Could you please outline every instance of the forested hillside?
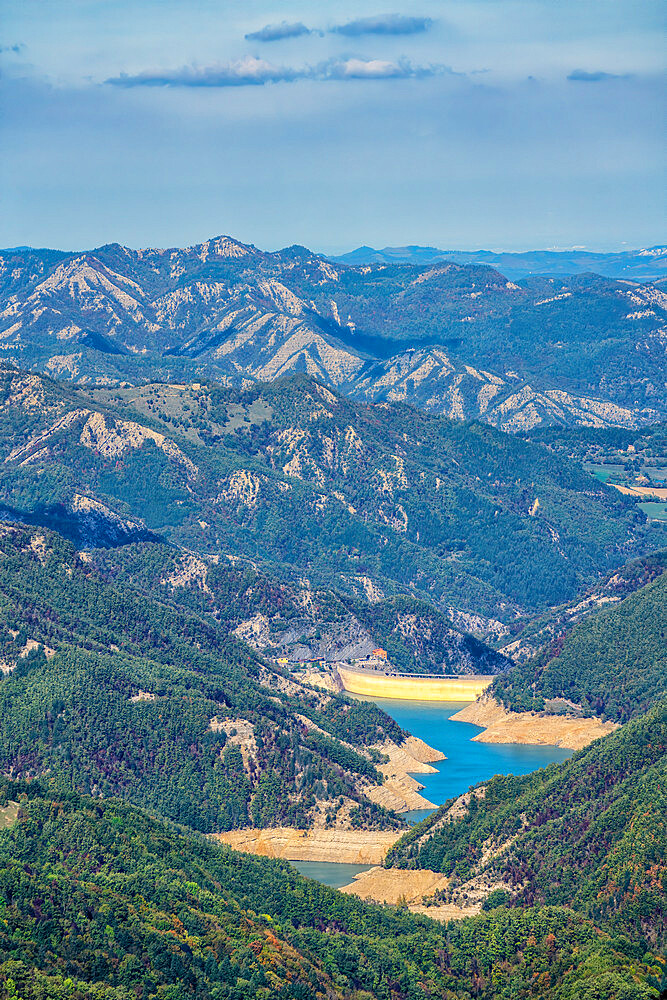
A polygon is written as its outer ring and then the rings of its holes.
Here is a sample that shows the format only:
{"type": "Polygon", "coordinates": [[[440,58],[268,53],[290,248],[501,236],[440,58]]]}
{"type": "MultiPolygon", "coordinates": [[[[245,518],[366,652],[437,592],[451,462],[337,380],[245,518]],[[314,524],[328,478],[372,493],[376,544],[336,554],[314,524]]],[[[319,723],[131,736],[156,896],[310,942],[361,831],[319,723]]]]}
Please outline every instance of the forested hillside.
{"type": "Polygon", "coordinates": [[[3,772],[28,778],[43,775],[98,796],[120,795],[152,811],[206,832],[251,825],[311,827],[314,823],[351,827],[399,829],[403,821],[373,801],[383,780],[375,765],[385,758],[372,746],[389,739],[400,742],[404,734],[391,719],[370,703],[351,703],[340,696],[316,692],[267,667],[243,644],[215,621],[165,599],[159,600],[103,578],[61,536],[3,524],[0,536],[0,652],[4,675],[0,681],[0,766],[3,772]]]}
{"type": "Polygon", "coordinates": [[[553,607],[544,613],[532,616],[527,623],[517,620],[511,631],[512,638],[502,646],[504,652],[516,662],[522,663],[534,657],[557,639],[561,644],[566,633],[577,623],[602,608],[610,608],[657,578],[667,569],[667,550],[663,549],[642,557],[630,559],[627,563],[609,572],[569,603],[553,607]]]}
{"type": "Polygon", "coordinates": [[[667,572],[664,567],[664,555],[630,564],[628,573],[644,571],[652,580],[616,605],[605,607],[602,599],[596,611],[562,631],[535,657],[513,668],[493,684],[492,694],[507,706],[518,711],[534,710],[542,711],[549,700],[561,701],[561,710],[577,711],[623,722],[644,712],[667,691],[667,572]]]}
{"type": "Polygon", "coordinates": [[[369,599],[406,593],[439,605],[504,620],[568,600],[599,574],[656,544],[654,534],[632,502],[546,449],[478,424],[466,424],[424,414],[403,405],[353,403],[303,376],[238,392],[213,385],[172,386],[76,391],[38,377],[5,370],[0,415],[0,501],[10,516],[56,527],[83,546],[161,536],[201,555],[242,557],[311,588],[326,587],[369,599]]]}
{"type": "Polygon", "coordinates": [[[392,665],[411,672],[497,673],[508,668],[511,661],[475,637],[456,628],[450,616],[431,603],[408,595],[382,597],[367,581],[361,596],[325,587],[311,588],[306,582],[287,578],[287,574],[263,569],[250,560],[202,558],[163,543],[143,542],[87,551],[86,556],[104,577],[208,615],[266,655],[294,660],[322,657],[330,661],[366,655],[379,646],[387,649],[392,665]]]}
{"type": "Polygon", "coordinates": [[[558,454],[573,458],[581,462],[600,463],[607,465],[627,464],[640,472],[642,468],[662,466],[667,458],[667,424],[661,422],[639,429],[591,427],[567,428],[562,427],[540,428],[526,433],[531,440],[543,443],[558,454]]]}
{"type": "Polygon", "coordinates": [[[391,850],[386,862],[399,867],[432,869],[453,877],[446,893],[457,899],[485,884],[488,906],[564,905],[600,924],[654,948],[664,947],[667,928],[667,699],[663,698],[650,712],[575,754],[571,760],[518,778],[498,776],[466,797],[455,809],[450,801],[406,834],[391,850]]]}
{"type": "Polygon", "coordinates": [[[113,1000],[197,998],[204,1000],[425,1000],[519,1000],[548,995],[560,1000],[590,997],[618,1000],[657,998],[662,965],[655,955],[618,935],[609,934],[567,907],[498,909],[447,928],[394,907],[372,906],[301,877],[285,863],[241,855],[172,830],[117,800],[83,799],[70,791],[50,795],[36,782],[1,787],[2,817],[10,826],[0,832],[0,989],[4,996],[26,1000],[113,1000]]]}

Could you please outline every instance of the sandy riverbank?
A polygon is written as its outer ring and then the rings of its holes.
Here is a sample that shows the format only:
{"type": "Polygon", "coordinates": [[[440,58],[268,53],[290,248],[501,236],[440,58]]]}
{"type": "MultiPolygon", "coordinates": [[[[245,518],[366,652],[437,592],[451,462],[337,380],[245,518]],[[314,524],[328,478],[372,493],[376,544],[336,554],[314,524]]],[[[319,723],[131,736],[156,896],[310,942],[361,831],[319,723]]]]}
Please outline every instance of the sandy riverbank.
{"type": "Polygon", "coordinates": [[[613,722],[604,722],[595,718],[576,719],[563,716],[511,712],[507,710],[493,698],[483,694],[476,702],[467,706],[451,718],[455,721],[467,722],[484,727],[484,731],[473,738],[477,742],[547,745],[576,750],[583,748],[596,739],[612,732],[619,726],[613,722]]]}

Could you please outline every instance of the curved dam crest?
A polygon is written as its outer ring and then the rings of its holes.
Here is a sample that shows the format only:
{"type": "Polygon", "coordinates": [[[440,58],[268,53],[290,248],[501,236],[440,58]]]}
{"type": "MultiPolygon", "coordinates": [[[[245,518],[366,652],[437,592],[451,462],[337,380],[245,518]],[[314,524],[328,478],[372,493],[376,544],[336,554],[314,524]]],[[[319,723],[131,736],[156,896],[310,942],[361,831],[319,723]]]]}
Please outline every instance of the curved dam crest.
{"type": "Polygon", "coordinates": [[[476,700],[490,685],[494,679],[494,675],[470,675],[452,676],[391,674],[383,672],[354,669],[350,667],[337,666],[336,670],[343,689],[350,693],[375,698],[409,701],[450,702],[470,703],[476,700]]]}

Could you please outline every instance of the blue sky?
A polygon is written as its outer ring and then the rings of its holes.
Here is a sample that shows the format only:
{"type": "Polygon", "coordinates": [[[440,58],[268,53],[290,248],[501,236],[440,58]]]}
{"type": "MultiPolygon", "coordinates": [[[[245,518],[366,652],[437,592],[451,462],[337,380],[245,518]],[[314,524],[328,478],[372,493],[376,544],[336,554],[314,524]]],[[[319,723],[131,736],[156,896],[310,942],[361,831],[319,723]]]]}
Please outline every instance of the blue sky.
{"type": "Polygon", "coordinates": [[[434,0],[396,3],[234,0],[60,0],[5,0],[0,24],[1,244],[83,248],[117,240],[132,247],[189,245],[222,232],[269,249],[297,242],[332,253],[364,243],[379,246],[413,243],[462,248],[586,247],[604,249],[664,242],[664,6],[656,0],[434,0]]]}

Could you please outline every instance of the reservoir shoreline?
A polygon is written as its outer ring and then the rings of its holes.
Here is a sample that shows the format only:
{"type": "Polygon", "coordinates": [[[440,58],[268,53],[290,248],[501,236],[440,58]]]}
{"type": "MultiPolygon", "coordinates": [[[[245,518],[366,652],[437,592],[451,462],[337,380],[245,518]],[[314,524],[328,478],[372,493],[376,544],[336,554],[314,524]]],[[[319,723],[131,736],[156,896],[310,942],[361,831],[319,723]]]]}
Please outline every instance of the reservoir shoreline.
{"type": "MultiPolygon", "coordinates": [[[[571,756],[569,751],[555,746],[533,745],[482,744],[474,739],[481,731],[480,726],[453,720],[462,707],[460,702],[423,701],[369,698],[363,695],[354,695],[358,700],[371,700],[390,715],[404,730],[412,734],[399,746],[378,745],[377,749],[393,758],[383,768],[387,773],[385,793],[393,788],[395,794],[404,796],[408,789],[402,782],[401,774],[411,783],[413,774],[419,777],[418,789],[424,804],[435,807],[466,792],[470,786],[489,779],[495,774],[523,774],[571,756]]],[[[212,835],[214,839],[242,851],[311,864],[320,881],[329,882],[326,865],[331,865],[331,879],[339,885],[338,863],[375,866],[382,865],[388,850],[404,831],[366,831],[320,826],[307,831],[292,828],[246,829],[212,835]]],[[[423,807],[401,811],[409,820],[418,821],[434,810],[423,807]]]]}
{"type": "Polygon", "coordinates": [[[620,724],[610,721],[604,722],[596,717],[576,718],[545,713],[518,713],[506,709],[489,695],[483,695],[479,700],[466,706],[452,717],[453,721],[468,723],[483,727],[483,731],[472,738],[476,742],[501,744],[544,745],[576,750],[581,749],[600,737],[607,735],[617,729],[620,724]]]}

